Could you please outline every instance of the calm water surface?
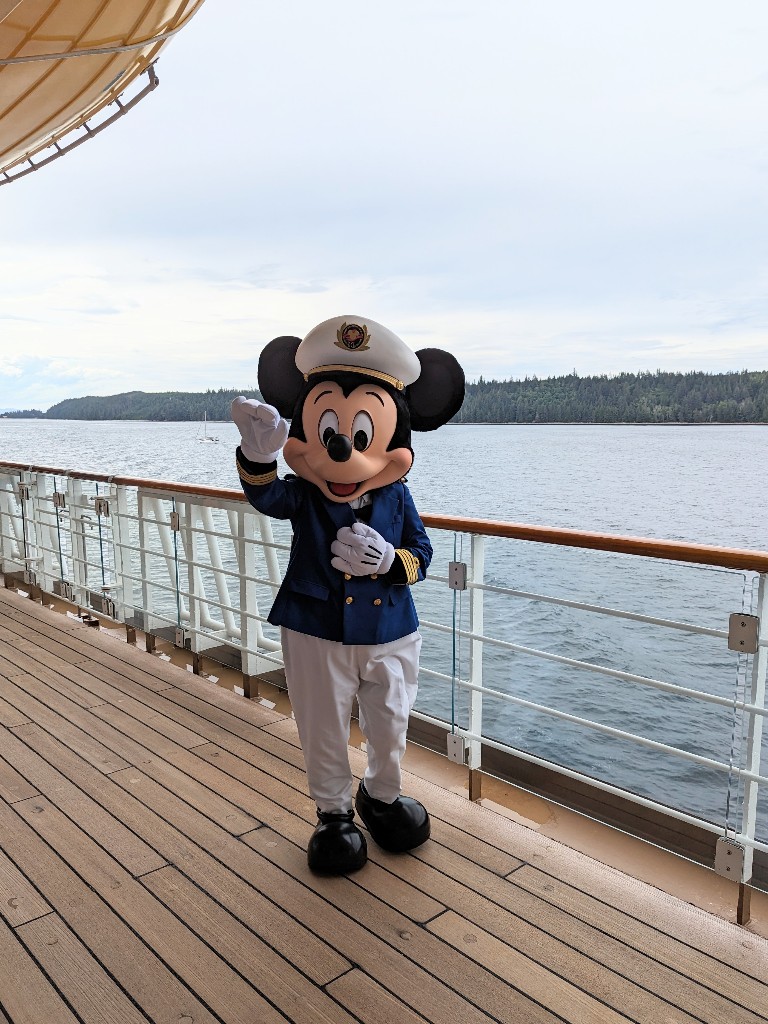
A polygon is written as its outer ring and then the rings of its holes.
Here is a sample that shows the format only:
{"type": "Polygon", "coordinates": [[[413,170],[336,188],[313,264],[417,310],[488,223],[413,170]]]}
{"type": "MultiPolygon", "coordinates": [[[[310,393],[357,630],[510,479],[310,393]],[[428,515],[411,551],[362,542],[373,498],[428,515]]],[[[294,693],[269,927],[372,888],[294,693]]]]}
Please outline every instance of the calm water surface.
{"type": "MultiPolygon", "coordinates": [[[[768,472],[768,426],[735,426],[451,425],[432,433],[414,434],[415,463],[408,482],[421,511],[471,516],[760,549],[768,549],[768,472]]],[[[238,488],[233,454],[239,436],[233,423],[210,424],[209,431],[219,437],[219,444],[198,444],[202,428],[194,423],[105,422],[0,420],[0,459],[238,488]]]]}
{"type": "MultiPolygon", "coordinates": [[[[416,460],[408,482],[420,511],[764,550],[768,550],[768,426],[724,426],[460,425],[413,437],[416,460]]],[[[730,611],[751,610],[756,581],[748,574],[519,542],[488,540],[486,554],[486,583],[724,628],[730,611]]],[[[720,640],[691,636],[535,601],[486,594],[485,634],[558,655],[706,690],[731,698],[744,686],[745,668],[720,640]]],[[[239,434],[232,423],[208,424],[218,444],[199,444],[202,427],[192,423],[101,422],[0,420],[0,459],[61,468],[239,488],[233,457],[239,434]]],[[[741,740],[742,723],[730,709],[706,705],[531,657],[485,647],[485,682],[499,690],[727,762],[741,740]]],[[[485,729],[512,745],[723,822],[729,782],[721,773],[673,758],[489,697],[485,707],[485,729]]],[[[463,699],[427,678],[421,685],[419,707],[466,722],[463,699]]],[[[435,582],[415,589],[420,617],[450,622],[452,594],[435,582]]],[[[453,652],[447,641],[431,633],[425,637],[425,663],[451,675],[453,652]]],[[[437,537],[433,572],[442,573],[453,554],[453,538],[437,537]]],[[[768,835],[768,793],[761,800],[761,835],[768,835]]],[[[459,602],[456,615],[468,626],[468,606],[459,602]]],[[[466,558],[468,539],[457,539],[457,556],[466,558]]],[[[458,658],[465,671],[467,652],[459,647],[458,658]]],[[[739,799],[732,781],[731,806],[739,799]]]]}

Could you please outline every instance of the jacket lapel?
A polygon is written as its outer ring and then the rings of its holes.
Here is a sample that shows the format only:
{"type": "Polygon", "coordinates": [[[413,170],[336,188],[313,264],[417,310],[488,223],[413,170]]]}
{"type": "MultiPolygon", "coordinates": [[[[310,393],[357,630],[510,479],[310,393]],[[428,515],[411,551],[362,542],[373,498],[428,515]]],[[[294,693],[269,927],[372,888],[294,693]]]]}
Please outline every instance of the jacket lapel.
{"type": "Polygon", "coordinates": [[[352,526],[356,520],[353,511],[348,503],[339,503],[333,502],[328,499],[318,490],[318,494],[329,517],[333,523],[337,532],[342,526],[352,526]]]}
{"type": "Polygon", "coordinates": [[[384,537],[388,537],[398,505],[398,498],[394,487],[389,486],[373,493],[373,509],[369,525],[384,537]]]}

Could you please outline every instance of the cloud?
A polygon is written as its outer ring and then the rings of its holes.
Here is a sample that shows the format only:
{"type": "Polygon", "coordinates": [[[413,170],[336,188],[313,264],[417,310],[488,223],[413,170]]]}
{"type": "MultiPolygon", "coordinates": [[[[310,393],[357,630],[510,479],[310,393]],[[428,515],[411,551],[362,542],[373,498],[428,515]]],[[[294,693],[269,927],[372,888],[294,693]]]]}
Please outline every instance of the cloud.
{"type": "Polygon", "coordinates": [[[763,54],[768,10],[745,0],[729,4],[726,32],[717,4],[650,0],[641,7],[555,0],[544,8],[494,0],[394,1],[383,8],[340,0],[332,16],[308,0],[266,8],[234,0],[226,17],[218,4],[206,4],[158,62],[161,88],[120,123],[64,159],[0,191],[0,301],[3,349],[22,372],[12,379],[31,405],[50,404],[87,387],[93,393],[251,385],[262,345],[277,334],[302,334],[321,319],[346,312],[381,320],[418,348],[434,344],[454,351],[470,377],[656,369],[758,369],[766,366],[768,200],[764,188],[765,146],[755,126],[763,123],[767,83],[763,54]],[[214,74],[203,74],[212,53],[227,53],[214,74]],[[133,174],[120,173],[138,153],[133,174]]]}

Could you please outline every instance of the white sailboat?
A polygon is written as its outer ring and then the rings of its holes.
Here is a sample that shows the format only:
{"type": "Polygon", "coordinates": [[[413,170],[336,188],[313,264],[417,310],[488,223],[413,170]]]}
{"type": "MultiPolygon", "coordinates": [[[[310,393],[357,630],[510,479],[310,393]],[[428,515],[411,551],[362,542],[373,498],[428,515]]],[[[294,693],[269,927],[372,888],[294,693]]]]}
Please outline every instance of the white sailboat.
{"type": "Polygon", "coordinates": [[[207,412],[204,412],[203,427],[203,435],[198,437],[198,441],[203,442],[218,442],[218,437],[212,436],[207,434],[207,412]]]}

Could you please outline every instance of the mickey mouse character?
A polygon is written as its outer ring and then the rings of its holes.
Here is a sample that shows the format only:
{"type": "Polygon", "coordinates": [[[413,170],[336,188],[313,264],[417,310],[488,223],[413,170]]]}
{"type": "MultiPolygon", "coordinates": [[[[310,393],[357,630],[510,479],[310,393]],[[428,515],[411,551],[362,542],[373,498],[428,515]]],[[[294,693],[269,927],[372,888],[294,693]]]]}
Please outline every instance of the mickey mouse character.
{"type": "Polygon", "coordinates": [[[423,844],[430,835],[430,819],[422,803],[401,795],[401,759],[405,750],[408,717],[416,696],[421,639],[410,586],[425,578],[433,550],[403,478],[412,466],[411,430],[432,430],[447,422],[460,408],[464,395],[464,375],[454,356],[434,348],[414,353],[390,330],[370,320],[350,316],[327,319],[302,339],[280,336],[266,346],[259,360],[258,383],[267,404],[239,397],[232,402],[232,416],[242,435],[236,455],[238,473],[248,501],[263,514],[291,521],[293,536],[288,568],[267,620],[280,627],[287,685],[305,759],[310,792],[317,805],[318,824],[308,846],[308,867],[320,874],[345,874],[363,867],[367,858],[366,838],[354,823],[348,744],[353,700],[358,699],[360,726],[367,740],[368,766],[355,797],[355,808],[379,847],[401,853],[423,844]],[[279,450],[296,476],[276,477],[279,450]]]}

